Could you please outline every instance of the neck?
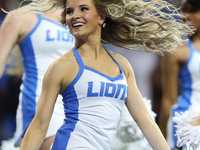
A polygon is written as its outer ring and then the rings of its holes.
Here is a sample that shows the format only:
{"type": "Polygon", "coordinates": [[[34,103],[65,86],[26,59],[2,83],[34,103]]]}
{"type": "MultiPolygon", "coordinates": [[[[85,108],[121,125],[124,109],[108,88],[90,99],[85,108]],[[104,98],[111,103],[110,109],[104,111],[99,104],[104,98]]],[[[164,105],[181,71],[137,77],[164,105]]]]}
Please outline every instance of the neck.
{"type": "Polygon", "coordinates": [[[101,36],[98,35],[102,35],[98,33],[94,33],[94,34],[87,37],[77,38],[75,38],[75,45],[81,55],[86,55],[93,58],[97,59],[98,57],[101,53],[101,52],[105,50],[101,43],[101,36]]]}
{"type": "Polygon", "coordinates": [[[93,40],[94,41],[89,41],[85,42],[81,41],[76,41],[75,45],[77,49],[78,49],[81,56],[92,57],[90,58],[96,59],[100,56],[103,51],[105,50],[101,43],[101,41],[98,42],[93,40]]]}

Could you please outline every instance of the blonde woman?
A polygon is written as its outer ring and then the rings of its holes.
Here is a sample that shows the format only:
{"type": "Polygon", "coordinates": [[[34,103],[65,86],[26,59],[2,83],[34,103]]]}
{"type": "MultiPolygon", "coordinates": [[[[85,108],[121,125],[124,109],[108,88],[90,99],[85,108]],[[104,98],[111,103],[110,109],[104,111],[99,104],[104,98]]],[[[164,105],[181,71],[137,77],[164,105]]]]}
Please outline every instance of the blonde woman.
{"type": "Polygon", "coordinates": [[[38,0],[32,3],[27,11],[41,12],[48,11],[62,6],[63,10],[61,22],[69,27],[70,31],[75,38],[75,47],[51,64],[46,73],[43,82],[43,88],[39,101],[36,114],[32,122],[26,132],[20,150],[38,150],[45,137],[53,111],[56,98],[59,94],[63,96],[63,101],[65,109],[65,122],[61,128],[57,131],[56,137],[52,146],[52,150],[95,150],[111,150],[113,146],[113,142],[121,114],[124,105],[125,103],[131,115],[138,125],[154,150],[170,150],[170,149],[156,124],[149,114],[145,104],[136,84],[134,73],[130,64],[125,58],[104,48],[102,43],[110,43],[128,49],[132,49],[135,43],[145,45],[146,51],[150,51],[147,47],[160,53],[160,49],[169,51],[181,42],[185,42],[182,36],[191,32],[188,26],[173,19],[173,15],[162,13],[160,9],[166,8],[170,8],[174,11],[177,11],[174,7],[164,1],[159,0],[155,0],[149,3],[132,0],[50,0],[43,0],[38,2],[38,0]]]}
{"type": "MultiPolygon", "coordinates": [[[[6,142],[2,142],[2,149],[7,149],[11,150],[17,149],[14,145],[19,148],[22,139],[28,127],[32,120],[35,115],[37,103],[41,93],[42,87],[42,81],[45,73],[50,64],[68,51],[73,47],[74,43],[74,38],[69,32],[68,28],[61,25],[58,20],[59,20],[61,14],[61,10],[58,10],[52,13],[44,14],[35,14],[31,13],[21,14],[27,6],[25,6],[9,13],[6,17],[0,29],[0,76],[2,75],[7,59],[10,53],[12,48],[15,44],[19,45],[22,56],[23,64],[23,72],[22,83],[20,87],[19,104],[17,109],[16,122],[16,129],[14,137],[11,141],[12,144],[6,142]],[[9,144],[9,148],[7,148],[8,144],[9,144]],[[18,17],[17,14],[20,14],[18,17]]],[[[64,109],[62,103],[62,98],[58,96],[51,122],[45,139],[41,146],[40,150],[48,150],[54,140],[56,132],[63,123],[64,117],[63,113],[64,109]]],[[[8,72],[13,71],[14,67],[13,69],[8,72]]]]}

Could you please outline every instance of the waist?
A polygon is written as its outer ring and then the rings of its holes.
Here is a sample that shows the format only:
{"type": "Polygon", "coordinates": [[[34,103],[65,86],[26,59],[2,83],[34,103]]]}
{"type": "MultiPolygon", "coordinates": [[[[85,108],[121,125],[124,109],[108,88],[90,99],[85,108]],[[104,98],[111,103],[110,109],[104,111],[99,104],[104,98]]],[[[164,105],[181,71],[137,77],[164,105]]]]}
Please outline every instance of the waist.
{"type": "Polygon", "coordinates": [[[113,146],[113,143],[117,128],[106,128],[106,126],[103,127],[98,125],[94,126],[90,124],[83,122],[79,120],[80,121],[77,121],[76,125],[73,126],[70,121],[64,124],[61,130],[66,130],[63,132],[67,133],[64,135],[67,136],[69,135],[69,139],[67,149],[69,148],[77,149],[84,146],[88,148],[89,149],[108,150],[111,150],[113,146]]]}

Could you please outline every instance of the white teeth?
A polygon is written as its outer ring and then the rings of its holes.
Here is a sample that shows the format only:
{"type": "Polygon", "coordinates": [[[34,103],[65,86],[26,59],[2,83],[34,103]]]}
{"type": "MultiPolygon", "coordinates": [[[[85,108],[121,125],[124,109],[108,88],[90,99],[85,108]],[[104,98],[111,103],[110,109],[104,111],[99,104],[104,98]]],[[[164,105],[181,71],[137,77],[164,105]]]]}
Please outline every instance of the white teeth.
{"type": "Polygon", "coordinates": [[[84,25],[84,23],[83,23],[76,23],[71,26],[75,27],[84,25]]]}

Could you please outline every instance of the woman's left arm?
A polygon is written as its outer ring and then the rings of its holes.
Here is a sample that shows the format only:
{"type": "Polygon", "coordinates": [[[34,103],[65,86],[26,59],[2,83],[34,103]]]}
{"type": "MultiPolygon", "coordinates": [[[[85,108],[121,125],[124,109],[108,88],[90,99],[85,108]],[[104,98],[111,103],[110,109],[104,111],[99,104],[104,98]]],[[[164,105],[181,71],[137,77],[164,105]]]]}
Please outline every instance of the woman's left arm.
{"type": "Polygon", "coordinates": [[[125,74],[127,79],[129,89],[128,94],[127,100],[126,101],[126,105],[131,115],[135,121],[136,122],[146,138],[154,150],[170,150],[170,149],[158,126],[155,122],[151,117],[148,112],[147,108],[142,96],[139,91],[136,84],[135,77],[133,70],[130,64],[128,63],[127,67],[126,65],[127,70],[125,74]]]}

